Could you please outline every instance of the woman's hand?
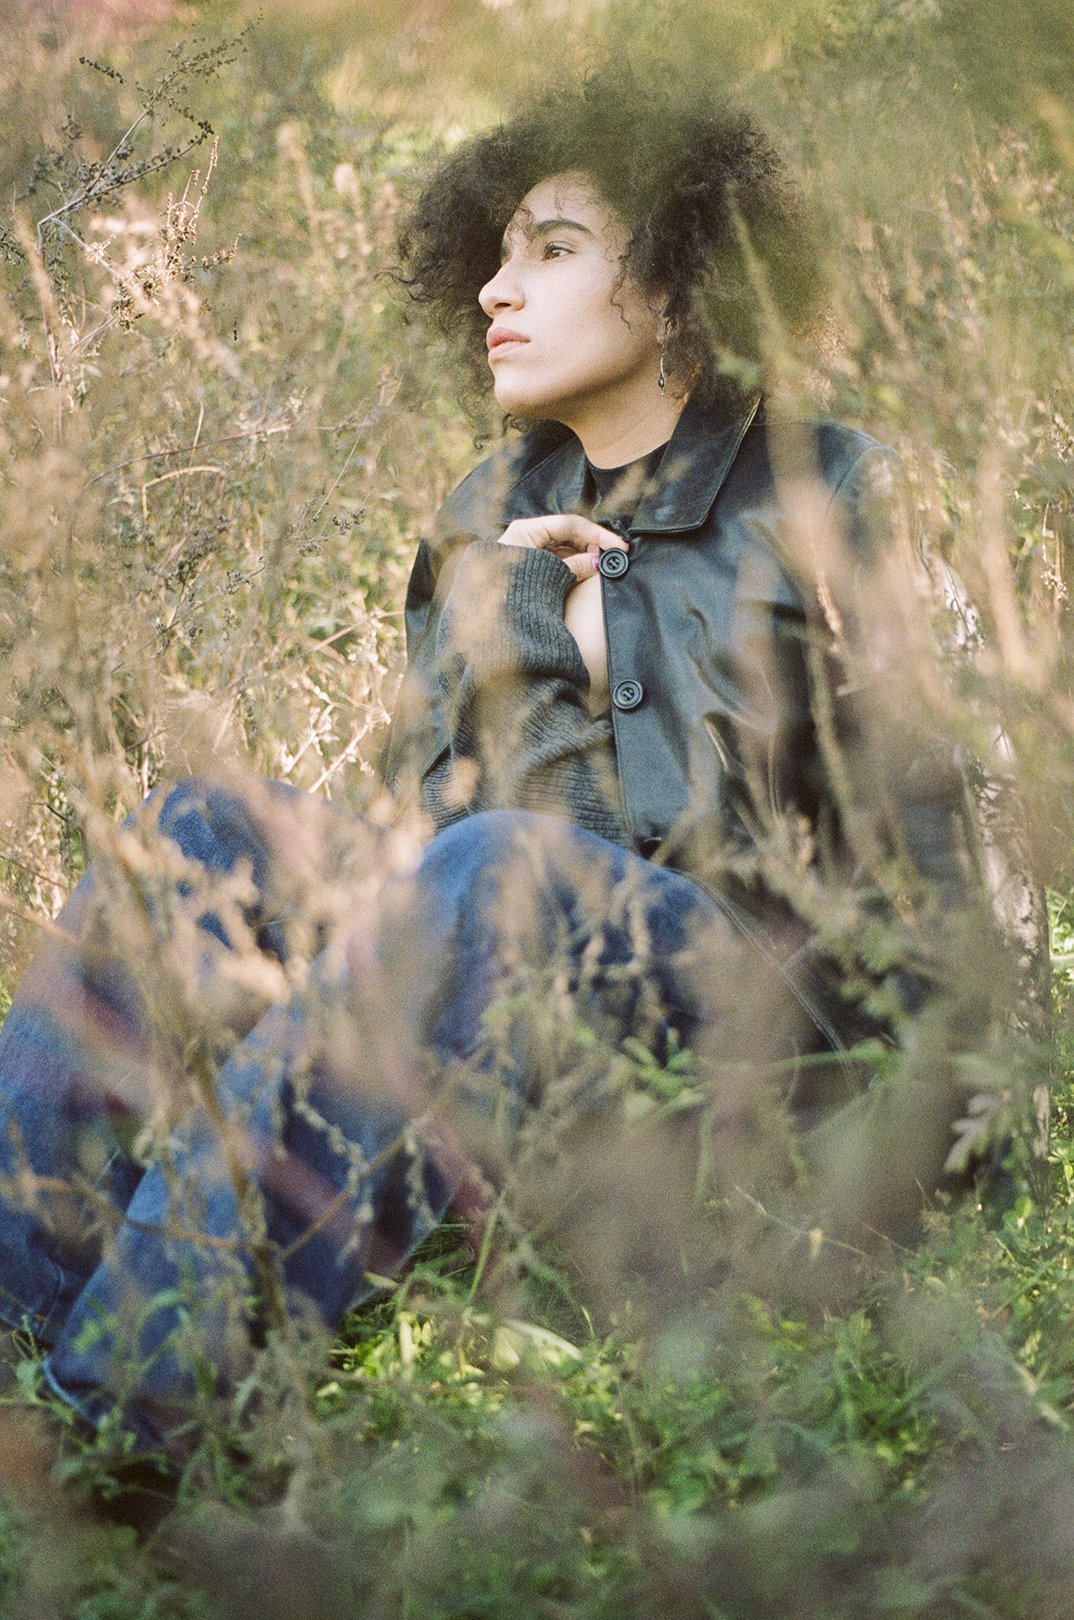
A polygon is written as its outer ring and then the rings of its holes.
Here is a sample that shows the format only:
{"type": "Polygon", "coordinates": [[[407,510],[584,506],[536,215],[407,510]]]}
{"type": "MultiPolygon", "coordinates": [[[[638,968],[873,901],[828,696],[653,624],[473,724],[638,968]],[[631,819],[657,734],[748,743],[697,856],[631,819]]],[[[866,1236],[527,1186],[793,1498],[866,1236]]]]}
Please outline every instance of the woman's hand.
{"type": "Polygon", "coordinates": [[[584,517],[573,514],[551,514],[547,516],[513,520],[499,538],[499,544],[551,551],[563,561],[579,581],[592,576],[597,568],[601,551],[612,549],[627,550],[626,544],[620,536],[584,517]]]}

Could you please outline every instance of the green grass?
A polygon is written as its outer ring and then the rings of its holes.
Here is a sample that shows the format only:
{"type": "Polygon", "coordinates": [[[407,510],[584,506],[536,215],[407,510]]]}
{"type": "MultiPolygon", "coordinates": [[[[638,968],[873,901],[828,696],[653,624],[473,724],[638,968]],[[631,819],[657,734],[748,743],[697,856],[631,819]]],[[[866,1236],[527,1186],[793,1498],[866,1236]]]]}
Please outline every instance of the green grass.
{"type": "MultiPolygon", "coordinates": [[[[179,1550],[136,1551],[128,1531],[73,1525],[60,1565],[57,1614],[115,1619],[195,1613],[199,1569],[217,1570],[221,1614],[244,1613],[238,1594],[250,1578],[247,1524],[268,1536],[283,1563],[309,1556],[308,1542],[286,1540],[297,1522],[329,1566],[337,1613],[507,1618],[525,1612],[578,1616],[693,1614],[745,1617],[785,1614],[1026,1617],[1056,1612],[1070,1565],[1055,1566],[1049,1498],[1074,1468],[1074,1210],[1065,1112],[1074,1099],[1065,1083],[1057,1089],[1051,1206],[1045,1213],[1023,1198],[992,1226],[972,1203],[932,1210],[922,1244],[893,1257],[848,1310],[816,1317],[723,1289],[706,1291],[654,1333],[632,1334],[630,1314],[598,1333],[577,1298],[577,1279],[504,1237],[487,1289],[480,1284],[461,1228],[448,1222],[426,1242],[400,1284],[348,1319],[329,1356],[307,1366],[304,1389],[312,1446],[256,1416],[239,1452],[218,1432],[189,1470],[181,1501],[179,1550]],[[946,1532],[930,1563],[921,1561],[933,1515],[943,1512],[946,1532]],[[236,1558],[233,1593],[220,1573],[221,1546],[236,1558]]],[[[41,1548],[56,1531],[9,1505],[0,1532],[9,1593],[40,1581],[41,1548]]],[[[106,1449],[67,1437],[66,1496],[118,1467],[106,1449]]],[[[30,1358],[6,1412],[40,1403],[30,1358]]]]}

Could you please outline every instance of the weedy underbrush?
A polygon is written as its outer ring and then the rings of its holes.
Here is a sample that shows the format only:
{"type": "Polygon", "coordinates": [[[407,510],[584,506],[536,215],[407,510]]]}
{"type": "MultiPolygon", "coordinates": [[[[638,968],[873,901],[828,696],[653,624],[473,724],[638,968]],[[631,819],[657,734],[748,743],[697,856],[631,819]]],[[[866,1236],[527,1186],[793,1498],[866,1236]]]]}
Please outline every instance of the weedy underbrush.
{"type": "MultiPolygon", "coordinates": [[[[839,1292],[810,1287],[810,1268],[837,1246],[831,1232],[704,1182],[689,1245],[665,1232],[680,1290],[643,1272],[611,1299],[569,1234],[499,1198],[480,1227],[448,1219],[404,1273],[329,1340],[304,1324],[272,1331],[187,1464],[168,1525],[146,1545],[100,1512],[137,1485],[121,1431],[91,1436],[45,1391],[29,1337],[12,1346],[13,1379],[0,1396],[0,1610],[83,1620],[322,1616],[683,1620],[1068,1619],[1074,1582],[1074,1037],[1071,1033],[1073,711],[1067,609],[1074,445],[1069,335],[1074,278],[1074,120],[1066,68],[1074,41],[1063,6],[1036,0],[998,20],[983,0],[811,0],[752,6],[749,22],[715,4],[665,7],[460,4],[327,9],[316,27],[191,7],[118,37],[71,16],[19,15],[5,43],[0,244],[0,756],[1,954],[6,998],[42,928],[93,854],[124,864],[117,826],[158,782],[233,763],[378,813],[375,758],[400,662],[401,602],[414,541],[495,425],[459,414],[448,347],[415,323],[389,273],[399,200],[427,153],[490,118],[554,57],[659,51],[687,74],[720,75],[778,131],[827,225],[831,320],[814,354],[787,367],[787,388],[902,450],[941,594],[948,667],[924,680],[944,732],[1017,777],[1028,853],[1052,886],[1053,1033],[1030,1015],[1018,1042],[1001,1040],[967,1081],[967,1142],[1005,1135],[1022,1112],[1023,1071],[1052,1084],[1046,1173],[1015,1151],[999,1198],[933,1199],[916,1243],[838,1254],[839,1292]],[[704,1268],[697,1248],[745,1219],[754,1248],[801,1255],[799,1287],[763,1288],[764,1266],[704,1268]]],[[[689,1054],[619,1053],[642,1183],[649,1131],[703,1103],[689,1054]]]]}
{"type": "MultiPolygon", "coordinates": [[[[780,1309],[759,1297],[712,1290],[653,1330],[624,1299],[618,1319],[595,1327],[570,1268],[554,1253],[495,1223],[477,1263],[465,1227],[448,1221],[426,1244],[403,1279],[346,1323],[335,1344],[311,1346],[303,1365],[269,1347],[235,1404],[236,1430],[211,1433],[186,1474],[176,1515],[149,1549],[81,1517],[79,1495],[124,1483],[115,1437],[68,1436],[61,1468],[39,1452],[40,1478],[6,1497],[2,1560],[13,1614],[23,1593],[81,1618],[217,1613],[506,1616],[526,1611],[581,1615],[1064,1615],[1071,1557],[1065,1514],[1074,1486],[1072,1434],[1074,1231],[1066,1118],[1074,1093],[1068,1082],[1058,1088],[1050,1208],[1044,1213],[1024,1195],[994,1224],[971,1202],[929,1211],[922,1244],[893,1256],[849,1309],[828,1314],[780,1309]]],[[[27,1356],[5,1405],[5,1426],[42,1411],[59,1422],[27,1356]]]]}

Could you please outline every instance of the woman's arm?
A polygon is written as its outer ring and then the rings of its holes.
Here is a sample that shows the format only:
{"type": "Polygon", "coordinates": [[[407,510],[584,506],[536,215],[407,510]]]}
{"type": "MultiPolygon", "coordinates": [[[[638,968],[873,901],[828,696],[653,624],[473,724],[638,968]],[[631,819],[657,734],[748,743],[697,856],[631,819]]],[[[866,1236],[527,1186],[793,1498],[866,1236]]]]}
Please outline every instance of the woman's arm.
{"type": "Polygon", "coordinates": [[[409,665],[395,718],[386,769],[387,782],[406,800],[416,797],[438,829],[468,813],[495,808],[522,808],[562,815],[614,841],[625,842],[609,721],[591,716],[587,704],[589,677],[577,646],[564,623],[564,602],[583,570],[592,574],[594,551],[623,542],[581,518],[552,517],[511,524],[499,541],[475,540],[452,551],[434,579],[431,554],[419,554],[408,604],[409,665]]]}

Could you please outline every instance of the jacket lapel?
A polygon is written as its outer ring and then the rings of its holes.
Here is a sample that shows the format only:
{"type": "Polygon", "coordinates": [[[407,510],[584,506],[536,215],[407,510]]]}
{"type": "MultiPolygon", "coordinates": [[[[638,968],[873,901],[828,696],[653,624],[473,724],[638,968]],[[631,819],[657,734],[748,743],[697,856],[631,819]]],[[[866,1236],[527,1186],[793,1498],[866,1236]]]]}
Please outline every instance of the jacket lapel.
{"type": "Polygon", "coordinates": [[[639,533],[684,533],[698,528],[705,522],[733,464],[746,433],[758,415],[762,397],[758,393],[729,425],[722,425],[712,412],[688,400],[665,452],[653,485],[644,497],[630,526],[639,533]]]}
{"type": "MultiPolygon", "coordinates": [[[[513,518],[584,510],[586,461],[579,440],[571,433],[558,444],[547,428],[540,428],[508,446],[480,467],[455,491],[442,508],[438,524],[441,539],[465,533],[494,539],[513,518]]],[[[638,533],[688,533],[703,526],[760,406],[759,394],[731,421],[689,400],[677,423],[651,488],[644,496],[631,526],[638,533]]]]}

